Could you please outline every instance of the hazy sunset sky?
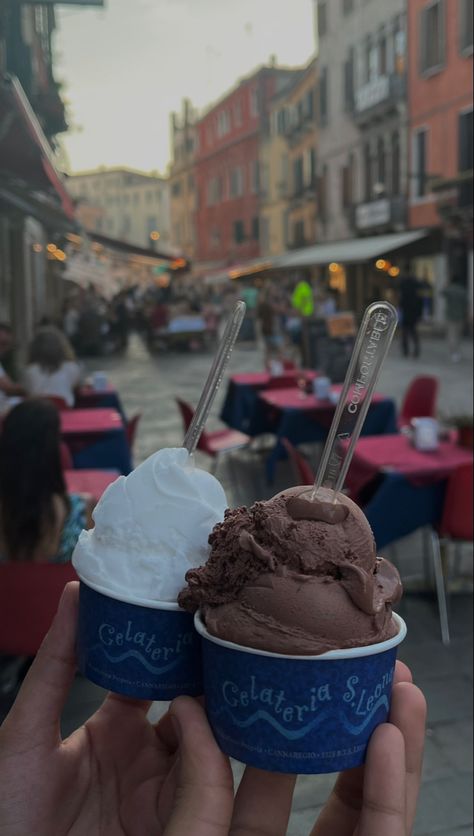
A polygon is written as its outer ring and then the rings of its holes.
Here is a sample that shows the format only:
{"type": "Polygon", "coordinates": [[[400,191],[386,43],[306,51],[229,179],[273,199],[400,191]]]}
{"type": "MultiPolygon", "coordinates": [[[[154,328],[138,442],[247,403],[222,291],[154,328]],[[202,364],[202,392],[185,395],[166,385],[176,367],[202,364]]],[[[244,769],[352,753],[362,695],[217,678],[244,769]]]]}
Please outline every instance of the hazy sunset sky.
{"type": "Polygon", "coordinates": [[[279,64],[296,65],[307,62],[315,47],[312,0],[106,0],[106,9],[56,6],[57,30],[55,34],[55,76],[63,83],[72,129],[61,138],[73,172],[104,165],[124,165],[145,170],[165,170],[170,157],[169,113],[180,109],[182,97],[189,97],[195,106],[203,108],[222,96],[240,78],[275,55],[279,64]]]}

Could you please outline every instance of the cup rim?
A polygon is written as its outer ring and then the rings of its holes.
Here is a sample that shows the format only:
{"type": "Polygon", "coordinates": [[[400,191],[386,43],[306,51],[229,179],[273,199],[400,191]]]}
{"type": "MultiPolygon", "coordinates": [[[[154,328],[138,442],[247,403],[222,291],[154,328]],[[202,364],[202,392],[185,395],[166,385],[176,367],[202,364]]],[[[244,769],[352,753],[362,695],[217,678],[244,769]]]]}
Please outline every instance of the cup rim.
{"type": "Polygon", "coordinates": [[[274,658],[295,660],[303,662],[308,661],[318,661],[350,659],[375,655],[392,649],[400,644],[404,639],[407,633],[406,622],[396,613],[391,613],[398,627],[398,631],[395,636],[385,641],[360,647],[333,650],[317,655],[309,656],[281,654],[273,652],[269,652],[220,639],[210,634],[207,630],[201,617],[200,609],[194,615],[194,626],[200,636],[213,643],[231,650],[248,653],[254,655],[274,658]]]}
{"type": "Polygon", "coordinates": [[[99,584],[83,579],[76,569],[80,582],[93,590],[111,599],[132,605],[155,609],[185,612],[177,602],[156,601],[148,599],[138,599],[133,600],[129,597],[112,592],[99,584]]]}

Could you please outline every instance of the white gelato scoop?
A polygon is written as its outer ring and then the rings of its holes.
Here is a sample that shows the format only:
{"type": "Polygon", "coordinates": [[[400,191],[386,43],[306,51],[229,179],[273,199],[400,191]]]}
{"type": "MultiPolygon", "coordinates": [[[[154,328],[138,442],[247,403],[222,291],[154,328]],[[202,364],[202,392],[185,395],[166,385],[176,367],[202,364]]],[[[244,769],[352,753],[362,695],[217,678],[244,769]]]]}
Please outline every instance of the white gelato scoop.
{"type": "Polygon", "coordinates": [[[184,587],[186,570],[203,565],[209,554],[208,537],[215,524],[222,521],[227,504],[225,493],[221,485],[211,474],[195,467],[192,459],[185,448],[165,448],[152,455],[127,476],[121,476],[107,488],[93,512],[95,528],[81,533],[73,555],[72,562],[79,576],[85,583],[97,588],[113,597],[133,603],[158,602],[176,602],[178,592],[184,587]]]}

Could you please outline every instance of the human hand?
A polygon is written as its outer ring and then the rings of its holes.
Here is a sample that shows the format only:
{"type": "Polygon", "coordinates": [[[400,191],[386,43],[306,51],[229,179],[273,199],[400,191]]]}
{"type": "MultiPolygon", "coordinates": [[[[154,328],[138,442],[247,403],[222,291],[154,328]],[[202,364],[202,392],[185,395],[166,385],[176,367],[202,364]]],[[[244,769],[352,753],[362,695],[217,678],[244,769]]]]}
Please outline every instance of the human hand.
{"type": "Polygon", "coordinates": [[[426,717],[426,703],[422,692],[413,684],[410,670],[402,662],[397,662],[391,703],[390,722],[378,726],[370,741],[365,765],[342,773],[338,777],[330,797],[312,831],[310,836],[385,836],[411,836],[416,812],[416,807],[421,779],[426,717]]]}
{"type": "MultiPolygon", "coordinates": [[[[154,727],[145,717],[149,704],[111,694],[88,722],[65,741],[60,741],[59,716],[75,673],[74,648],[78,584],[68,584],[55,621],[30,671],[14,706],[0,730],[0,836],[67,836],[256,836],[285,836],[296,776],[273,774],[247,767],[234,801],[232,775],[228,759],[218,749],[199,703],[185,697],[174,701],[168,714],[154,727]]],[[[393,724],[378,728],[371,742],[366,767],[342,774],[312,836],[371,836],[382,832],[388,836],[409,835],[418,791],[423,739],[424,699],[411,683],[408,668],[398,664],[391,719],[393,724]],[[399,829],[385,827],[385,819],[399,829]],[[378,809],[380,798],[384,798],[384,807],[378,809]]]]}
{"type": "Polygon", "coordinates": [[[173,703],[171,710],[155,727],[146,717],[150,704],[110,694],[96,713],[66,740],[61,740],[59,726],[61,712],[76,671],[74,648],[77,618],[78,584],[73,582],[66,587],[54,622],[25,680],[14,705],[0,730],[0,836],[171,836],[227,836],[233,805],[233,782],[229,761],[217,747],[200,704],[188,698],[180,698],[173,703]]]}

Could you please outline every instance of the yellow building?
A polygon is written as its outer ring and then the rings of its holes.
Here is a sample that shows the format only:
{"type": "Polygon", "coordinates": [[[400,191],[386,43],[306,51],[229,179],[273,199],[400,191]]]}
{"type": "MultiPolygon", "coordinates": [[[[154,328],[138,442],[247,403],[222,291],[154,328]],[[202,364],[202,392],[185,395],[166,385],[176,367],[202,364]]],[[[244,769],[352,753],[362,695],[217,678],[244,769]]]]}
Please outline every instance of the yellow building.
{"type": "Polygon", "coordinates": [[[196,148],[196,114],[188,100],[184,100],[181,116],[175,113],[171,115],[172,159],[169,178],[170,188],[170,204],[171,238],[173,244],[185,253],[188,258],[193,259],[195,253],[196,239],[195,221],[196,205],[196,187],[194,175],[194,164],[196,148]]]}
{"type": "Polygon", "coordinates": [[[316,224],[317,212],[316,189],[317,182],[316,169],[317,129],[316,108],[317,62],[315,58],[309,63],[301,77],[289,93],[287,101],[288,118],[286,136],[288,147],[290,189],[288,203],[288,248],[297,248],[314,244],[316,240],[316,224]]]}
{"type": "Polygon", "coordinates": [[[260,206],[262,255],[275,256],[289,249],[314,243],[316,236],[316,102],[317,62],[314,58],[301,72],[295,74],[289,85],[274,98],[271,104],[268,133],[262,137],[260,148],[261,201],[260,206]]]}

